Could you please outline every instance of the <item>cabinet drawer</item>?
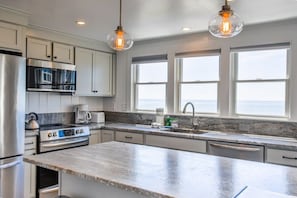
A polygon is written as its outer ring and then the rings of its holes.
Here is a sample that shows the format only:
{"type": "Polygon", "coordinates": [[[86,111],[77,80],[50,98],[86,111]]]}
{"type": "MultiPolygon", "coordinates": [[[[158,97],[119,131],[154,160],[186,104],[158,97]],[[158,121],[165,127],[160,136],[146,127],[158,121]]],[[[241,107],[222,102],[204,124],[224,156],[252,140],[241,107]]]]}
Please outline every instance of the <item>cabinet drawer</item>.
{"type": "Polygon", "coordinates": [[[185,139],[172,137],[168,137],[151,135],[146,135],[146,143],[147,145],[163,147],[181,150],[197,152],[204,153],[206,153],[206,141],[200,140],[185,139]]]}
{"type": "Polygon", "coordinates": [[[297,167],[297,152],[295,151],[291,151],[283,150],[273,149],[267,148],[266,153],[266,162],[278,164],[284,165],[295,166],[297,167]]]}
{"type": "Polygon", "coordinates": [[[25,140],[25,152],[28,150],[36,150],[37,145],[36,142],[36,137],[26,137],[25,140]]]}
{"type": "Polygon", "coordinates": [[[131,143],[142,144],[144,143],[143,136],[143,134],[130,133],[126,132],[116,132],[115,140],[118,141],[131,143]]]}

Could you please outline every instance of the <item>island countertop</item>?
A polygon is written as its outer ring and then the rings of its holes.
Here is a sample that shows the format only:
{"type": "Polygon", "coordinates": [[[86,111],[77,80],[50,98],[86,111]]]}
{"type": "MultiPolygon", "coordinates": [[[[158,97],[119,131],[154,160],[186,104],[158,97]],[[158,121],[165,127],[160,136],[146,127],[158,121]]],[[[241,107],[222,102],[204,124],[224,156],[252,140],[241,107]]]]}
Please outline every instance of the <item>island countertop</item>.
{"type": "Polygon", "coordinates": [[[123,190],[130,191],[149,197],[161,197],[196,198],[200,197],[205,198],[229,198],[234,197],[243,189],[247,186],[268,191],[284,194],[297,196],[297,168],[274,165],[214,156],[189,152],[126,143],[112,142],[104,143],[53,152],[32,156],[25,156],[24,161],[40,166],[72,175],[88,180],[115,187],[123,190]]]}

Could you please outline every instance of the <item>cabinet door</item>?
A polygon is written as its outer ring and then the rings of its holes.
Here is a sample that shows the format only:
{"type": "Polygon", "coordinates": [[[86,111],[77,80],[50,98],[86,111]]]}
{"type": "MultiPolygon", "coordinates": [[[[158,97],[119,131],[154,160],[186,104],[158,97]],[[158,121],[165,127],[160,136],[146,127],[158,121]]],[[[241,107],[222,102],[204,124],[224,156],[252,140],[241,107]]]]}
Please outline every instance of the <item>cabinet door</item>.
{"type": "Polygon", "coordinates": [[[100,143],[101,141],[101,131],[99,130],[91,130],[90,132],[91,134],[89,138],[89,143],[90,145],[100,143]]]}
{"type": "Polygon", "coordinates": [[[53,61],[65,63],[74,64],[74,47],[70,45],[68,45],[57,43],[53,43],[53,61]]]}
{"type": "Polygon", "coordinates": [[[266,162],[271,163],[285,165],[293,166],[297,167],[297,152],[295,151],[281,150],[277,149],[273,149],[267,148],[266,151],[266,162]]]}
{"type": "Polygon", "coordinates": [[[92,90],[92,74],[93,56],[93,52],[94,51],[81,48],[76,48],[75,52],[76,72],[77,70],[76,90],[75,95],[86,96],[93,96],[94,94],[92,90]]]}
{"type": "Polygon", "coordinates": [[[36,166],[32,164],[24,162],[24,185],[25,183],[24,192],[24,198],[35,198],[36,179],[36,166]]]}
{"type": "MultiPolygon", "coordinates": [[[[33,198],[35,197],[36,179],[36,166],[32,164],[24,162],[24,181],[25,179],[24,186],[24,198],[33,198]]],[[[36,154],[36,150],[37,142],[35,135],[34,137],[25,137],[25,150],[24,155],[32,155],[36,154]]]]}
{"type": "Polygon", "coordinates": [[[17,49],[21,49],[21,28],[22,27],[11,24],[0,22],[0,47],[6,48],[17,49]]]}
{"type": "Polygon", "coordinates": [[[101,130],[101,140],[102,144],[104,142],[114,141],[115,137],[114,139],[114,131],[108,130],[101,130]]]}
{"type": "Polygon", "coordinates": [[[43,60],[51,60],[52,56],[52,50],[51,41],[44,40],[32,38],[27,38],[27,58],[31,58],[43,60]]]}
{"type": "Polygon", "coordinates": [[[100,52],[95,52],[93,67],[93,90],[97,96],[112,96],[113,90],[113,71],[112,54],[100,52]]]}

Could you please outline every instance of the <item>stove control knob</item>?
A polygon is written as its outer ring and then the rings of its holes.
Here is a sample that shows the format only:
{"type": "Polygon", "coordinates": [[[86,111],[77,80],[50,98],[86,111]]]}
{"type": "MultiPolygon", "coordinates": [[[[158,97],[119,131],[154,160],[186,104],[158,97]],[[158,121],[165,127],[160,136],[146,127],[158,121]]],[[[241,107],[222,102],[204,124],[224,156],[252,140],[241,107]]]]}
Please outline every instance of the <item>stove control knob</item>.
{"type": "Polygon", "coordinates": [[[82,129],[81,128],[80,133],[84,133],[84,130],[82,129]]]}
{"type": "Polygon", "coordinates": [[[53,134],[53,137],[56,137],[57,135],[57,133],[55,131],[53,134]]]}
{"type": "Polygon", "coordinates": [[[77,129],[76,131],[75,129],[75,134],[79,134],[79,129],[77,129]]]}
{"type": "Polygon", "coordinates": [[[48,133],[48,136],[49,138],[52,137],[53,134],[52,133],[48,133]]]}

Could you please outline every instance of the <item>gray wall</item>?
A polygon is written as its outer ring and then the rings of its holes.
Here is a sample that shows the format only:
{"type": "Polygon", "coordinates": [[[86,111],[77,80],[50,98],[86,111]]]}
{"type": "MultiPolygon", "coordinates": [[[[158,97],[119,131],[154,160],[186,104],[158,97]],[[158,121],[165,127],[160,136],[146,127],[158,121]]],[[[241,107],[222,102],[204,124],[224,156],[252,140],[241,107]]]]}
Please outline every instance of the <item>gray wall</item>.
{"type": "Polygon", "coordinates": [[[220,39],[212,37],[208,32],[195,33],[187,35],[136,42],[134,46],[129,50],[125,52],[121,52],[117,54],[116,97],[112,98],[104,99],[104,109],[110,111],[129,112],[131,108],[131,58],[137,56],[141,56],[167,53],[169,60],[169,69],[168,74],[169,78],[167,94],[167,102],[168,106],[167,113],[177,113],[173,98],[175,97],[174,85],[174,57],[176,52],[185,52],[206,50],[221,49],[221,65],[219,90],[218,97],[219,95],[220,117],[229,118],[234,118],[234,116],[229,112],[230,106],[229,100],[231,96],[230,83],[229,79],[231,74],[229,67],[230,61],[229,56],[230,48],[235,47],[241,47],[248,46],[290,42],[292,55],[291,61],[291,73],[289,85],[290,89],[289,99],[291,114],[289,120],[293,121],[297,121],[297,91],[294,90],[297,88],[297,38],[296,34],[297,30],[297,18],[289,20],[271,23],[245,26],[243,32],[231,39],[220,39]]]}

